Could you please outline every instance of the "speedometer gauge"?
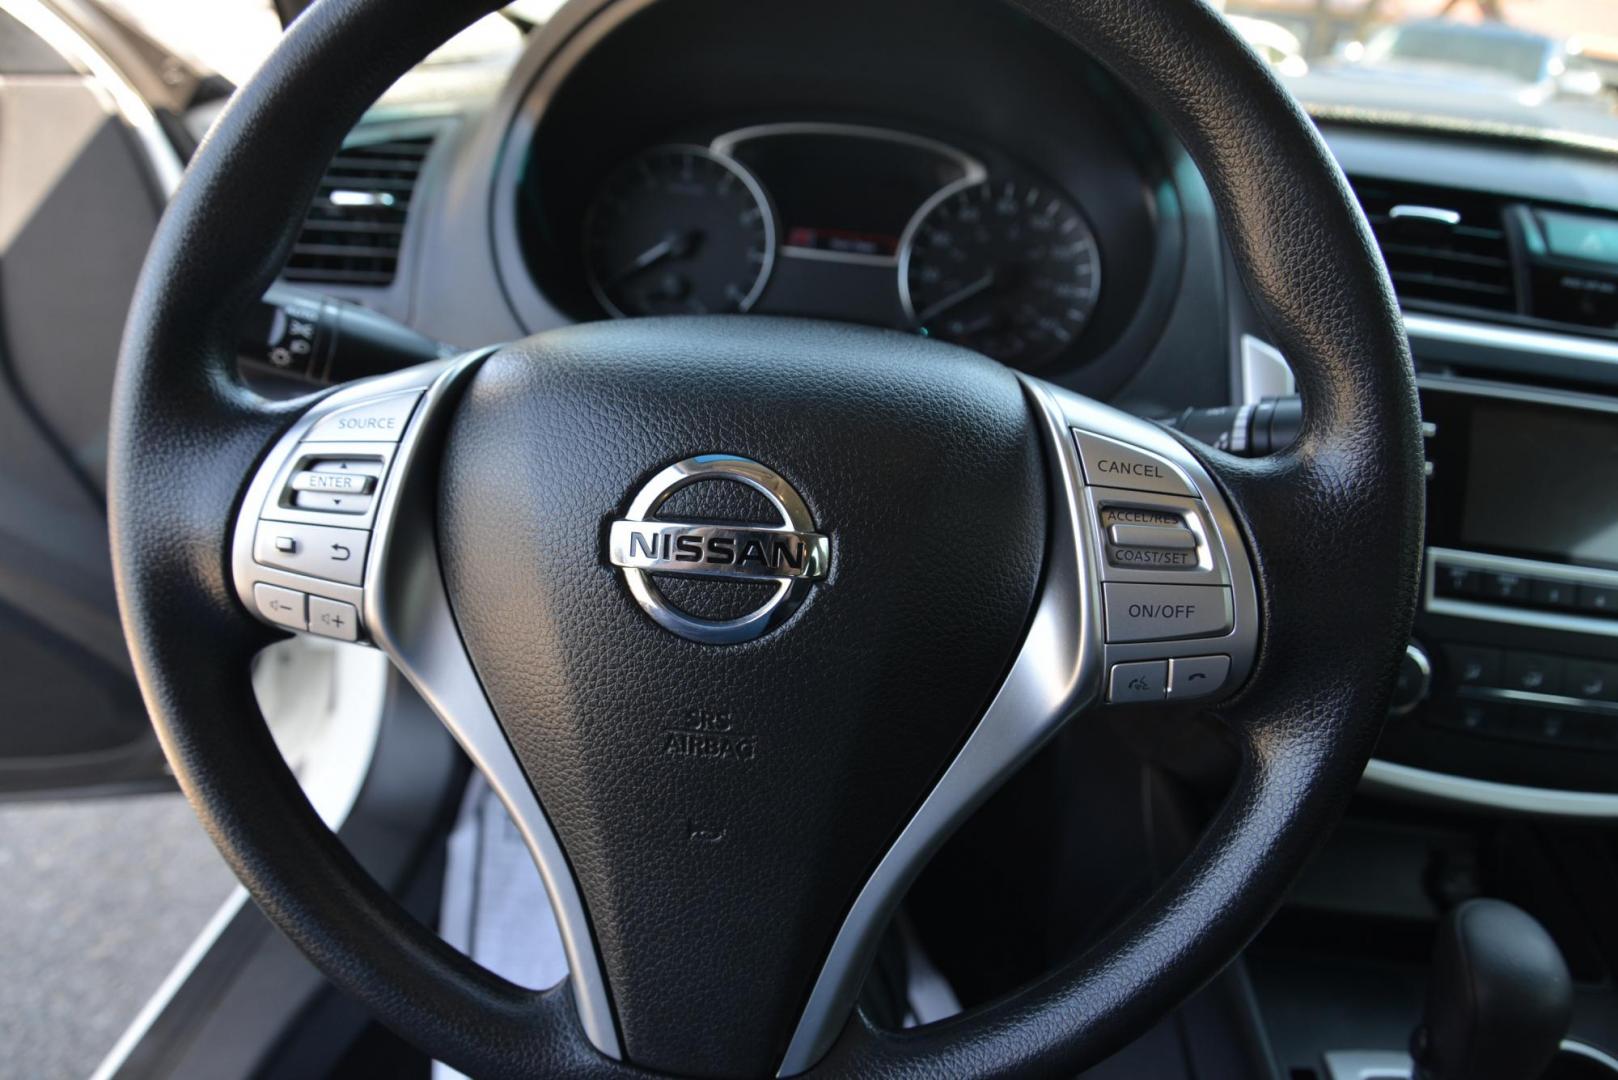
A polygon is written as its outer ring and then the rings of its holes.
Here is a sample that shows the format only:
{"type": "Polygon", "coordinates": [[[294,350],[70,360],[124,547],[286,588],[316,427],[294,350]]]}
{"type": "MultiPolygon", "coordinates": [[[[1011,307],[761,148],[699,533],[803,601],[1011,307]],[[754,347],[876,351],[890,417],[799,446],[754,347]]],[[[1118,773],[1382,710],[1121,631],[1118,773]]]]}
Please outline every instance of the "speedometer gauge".
{"type": "Polygon", "coordinates": [[[743,167],[700,147],[671,145],[646,150],[610,175],[587,211],[584,226],[586,264],[590,288],[603,307],[614,316],[745,312],[754,304],[768,280],[775,256],[775,221],[765,193],[743,167]]]}
{"type": "Polygon", "coordinates": [[[963,345],[1007,363],[1027,368],[1043,364],[1067,349],[1085,329],[1099,296],[1101,266],[1095,235],[1072,202],[1048,187],[1002,176],[988,181],[944,189],[921,207],[907,228],[900,250],[899,285],[904,310],[918,331],[963,345]]]}

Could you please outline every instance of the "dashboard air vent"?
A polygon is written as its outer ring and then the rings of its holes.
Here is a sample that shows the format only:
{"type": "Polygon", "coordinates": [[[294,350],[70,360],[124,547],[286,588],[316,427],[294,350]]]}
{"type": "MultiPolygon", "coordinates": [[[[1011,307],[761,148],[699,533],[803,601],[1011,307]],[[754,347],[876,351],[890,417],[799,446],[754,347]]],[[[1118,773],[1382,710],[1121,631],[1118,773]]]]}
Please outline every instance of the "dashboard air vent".
{"type": "Polygon", "coordinates": [[[1504,203],[1491,196],[1445,188],[1357,179],[1352,182],[1375,235],[1401,302],[1515,313],[1518,301],[1510,249],[1504,226],[1504,203]]]}
{"type": "Polygon", "coordinates": [[[350,146],[338,152],[329,166],[281,276],[285,281],[358,286],[386,286],[394,280],[404,227],[414,189],[432,141],[429,136],[350,146]]]}

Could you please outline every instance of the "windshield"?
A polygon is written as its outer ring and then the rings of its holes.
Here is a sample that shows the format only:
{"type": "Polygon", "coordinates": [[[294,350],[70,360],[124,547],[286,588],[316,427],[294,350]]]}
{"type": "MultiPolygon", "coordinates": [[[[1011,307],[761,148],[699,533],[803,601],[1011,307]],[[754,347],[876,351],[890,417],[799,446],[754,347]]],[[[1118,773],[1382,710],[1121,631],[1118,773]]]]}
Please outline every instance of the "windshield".
{"type": "MultiPolygon", "coordinates": [[[[1597,140],[1604,148],[1618,151],[1618,0],[1211,0],[1223,8],[1233,26],[1314,114],[1323,118],[1465,129],[1480,134],[1597,140]]],[[[280,34],[272,0],[98,0],[132,18],[165,45],[238,83],[248,78],[280,34]]],[[[543,23],[563,0],[517,0],[506,9],[512,19],[486,18],[433,58],[438,65],[513,60],[521,44],[517,26],[543,23]]]]}
{"type": "Polygon", "coordinates": [[[1361,62],[1368,66],[1408,63],[1455,67],[1503,75],[1527,83],[1535,82],[1544,75],[1550,42],[1536,37],[1493,32],[1489,29],[1436,24],[1387,28],[1374,36],[1364,50],[1361,62]]]}
{"type": "Polygon", "coordinates": [[[1225,9],[1235,27],[1276,70],[1304,104],[1319,116],[1476,129],[1500,134],[1558,136],[1618,142],[1618,0],[1229,0],[1225,9]],[[1277,51],[1277,42],[1295,43],[1295,48],[1277,51]]]}

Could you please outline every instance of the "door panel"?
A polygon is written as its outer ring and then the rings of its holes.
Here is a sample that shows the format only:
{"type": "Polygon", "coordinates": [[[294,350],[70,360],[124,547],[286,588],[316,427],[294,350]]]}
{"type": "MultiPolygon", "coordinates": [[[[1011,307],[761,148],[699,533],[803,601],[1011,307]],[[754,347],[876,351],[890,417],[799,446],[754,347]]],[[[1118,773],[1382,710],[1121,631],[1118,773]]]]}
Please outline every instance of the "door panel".
{"type": "Polygon", "coordinates": [[[131,673],[116,610],[104,507],[106,420],[118,342],[129,298],[162,204],[141,148],[94,79],[6,14],[0,0],[0,795],[137,788],[170,783],[131,673]]]}

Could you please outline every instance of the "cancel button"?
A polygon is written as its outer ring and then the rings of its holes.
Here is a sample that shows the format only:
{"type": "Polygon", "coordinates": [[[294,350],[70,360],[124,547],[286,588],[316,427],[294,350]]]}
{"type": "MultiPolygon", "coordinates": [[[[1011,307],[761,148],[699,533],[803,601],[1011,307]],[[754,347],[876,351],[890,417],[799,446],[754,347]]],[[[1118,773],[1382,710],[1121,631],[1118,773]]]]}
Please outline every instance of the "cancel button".
{"type": "Polygon", "coordinates": [[[1107,642],[1113,643],[1205,637],[1228,633],[1233,623],[1231,591],[1228,587],[1115,583],[1105,583],[1104,588],[1107,642]]]}

